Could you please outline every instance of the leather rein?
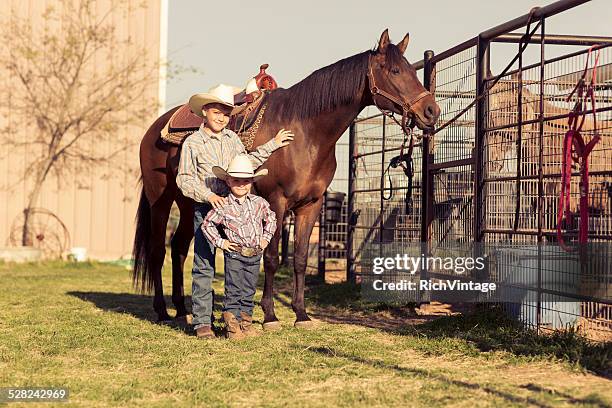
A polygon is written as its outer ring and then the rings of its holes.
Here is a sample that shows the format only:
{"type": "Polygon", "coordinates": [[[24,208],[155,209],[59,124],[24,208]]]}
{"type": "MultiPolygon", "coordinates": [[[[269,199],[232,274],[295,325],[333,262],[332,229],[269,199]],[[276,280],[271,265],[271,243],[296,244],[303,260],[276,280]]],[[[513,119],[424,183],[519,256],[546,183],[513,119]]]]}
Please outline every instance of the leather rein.
{"type": "Polygon", "coordinates": [[[425,90],[410,100],[404,100],[387,92],[376,85],[373,72],[373,59],[370,55],[368,63],[368,75],[369,88],[372,98],[374,104],[382,114],[391,118],[400,126],[405,136],[404,140],[400,148],[400,153],[398,163],[391,162],[385,171],[389,179],[391,193],[388,198],[383,195],[383,199],[388,200],[392,198],[393,190],[391,180],[389,173],[389,168],[400,166],[409,180],[409,187],[406,194],[406,211],[408,211],[412,201],[411,194],[413,169],[412,160],[412,156],[414,145],[413,128],[416,114],[413,108],[421,99],[431,94],[429,91],[425,90]],[[401,123],[397,120],[392,112],[381,108],[376,99],[379,95],[402,108],[402,116],[401,123]],[[408,152],[404,154],[405,145],[409,141],[408,152]],[[412,117],[409,125],[408,122],[408,117],[412,117]]]}
{"type": "Polygon", "coordinates": [[[592,50],[596,47],[592,46],[589,50],[586,58],[585,67],[575,87],[565,100],[569,102],[576,95],[576,101],[574,107],[570,112],[568,119],[568,130],[565,135],[563,145],[563,152],[561,174],[561,190],[558,201],[557,224],[557,236],[560,247],[569,252],[574,251],[566,245],[562,232],[562,225],[565,218],[567,229],[571,228],[574,222],[574,215],[570,209],[571,195],[572,161],[578,165],[580,177],[578,210],[579,218],[579,225],[578,244],[584,245],[588,242],[589,218],[589,166],[588,159],[595,146],[602,139],[597,129],[596,102],[595,92],[596,84],[596,76],[599,57],[599,50],[596,51],[593,66],[589,68],[592,50]],[[581,133],[588,112],[592,114],[593,119],[593,136],[587,144],[581,133]],[[592,108],[586,111],[586,106],[590,102],[592,108]],[[586,79],[590,70],[590,79],[586,79]]]}

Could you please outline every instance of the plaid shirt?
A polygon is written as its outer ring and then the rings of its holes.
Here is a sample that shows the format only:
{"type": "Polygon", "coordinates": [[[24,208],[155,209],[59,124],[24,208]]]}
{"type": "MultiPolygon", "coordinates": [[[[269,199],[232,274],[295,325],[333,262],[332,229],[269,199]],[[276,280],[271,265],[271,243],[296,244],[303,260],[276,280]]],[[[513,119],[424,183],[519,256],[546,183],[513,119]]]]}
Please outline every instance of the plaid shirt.
{"type": "Polygon", "coordinates": [[[217,247],[223,248],[224,239],[220,235],[216,225],[222,225],[230,241],[245,247],[255,248],[259,245],[262,238],[270,242],[276,228],[276,214],[271,210],[268,202],[261,197],[248,193],[243,202],[230,193],[223,207],[210,209],[201,226],[203,232],[207,239],[217,247]]]}
{"type": "MultiPolygon", "coordinates": [[[[223,197],[229,195],[229,189],[224,181],[216,178],[212,172],[212,166],[218,166],[226,169],[230,162],[236,155],[247,153],[244,146],[238,136],[231,130],[225,129],[217,135],[211,136],[205,132],[202,125],[199,130],[186,138],[182,146],[180,160],[176,180],[177,185],[185,196],[201,203],[206,202],[213,193],[223,197]]],[[[259,147],[248,155],[255,169],[261,166],[272,153],[280,147],[273,139],[259,147]]]]}

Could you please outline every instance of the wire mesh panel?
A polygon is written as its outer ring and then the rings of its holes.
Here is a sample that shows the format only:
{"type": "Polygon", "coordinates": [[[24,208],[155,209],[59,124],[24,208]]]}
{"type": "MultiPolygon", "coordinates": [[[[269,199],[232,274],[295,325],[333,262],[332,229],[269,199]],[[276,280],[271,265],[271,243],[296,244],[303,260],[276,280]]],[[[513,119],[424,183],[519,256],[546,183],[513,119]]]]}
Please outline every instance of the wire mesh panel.
{"type": "MultiPolygon", "coordinates": [[[[448,57],[435,63],[435,84],[434,95],[441,111],[438,123],[445,123],[468,106],[476,97],[476,45],[448,57]]],[[[471,158],[474,145],[474,119],[475,109],[472,107],[443,130],[435,135],[434,159],[435,163],[441,163],[471,158]]]]}
{"type": "Polygon", "coordinates": [[[382,185],[381,180],[383,171],[382,132],[384,119],[381,115],[360,121],[355,124],[355,151],[353,155],[355,179],[355,187],[353,208],[358,216],[354,227],[353,242],[353,252],[352,256],[355,265],[354,270],[357,276],[361,275],[363,271],[371,269],[371,256],[364,256],[364,251],[368,252],[372,242],[380,241],[380,217],[381,193],[382,185]]]}
{"type": "Polygon", "coordinates": [[[395,167],[390,164],[406,153],[406,137],[399,126],[382,115],[378,115],[355,122],[355,152],[354,156],[355,184],[353,210],[359,214],[354,225],[352,258],[354,259],[355,272],[358,276],[372,270],[372,259],[385,253],[404,253],[409,246],[420,243],[421,213],[421,175],[422,157],[418,142],[411,156],[411,162],[406,164],[413,170],[412,176],[407,175],[405,170],[400,166],[395,167]]]}
{"type": "MultiPolygon", "coordinates": [[[[521,238],[527,242],[535,242],[533,236],[538,230],[538,175],[541,170],[543,177],[542,206],[543,234],[553,240],[556,233],[558,199],[560,194],[561,163],[563,155],[563,139],[568,128],[567,119],[574,102],[566,100],[576,83],[576,75],[581,73],[584,68],[587,50],[580,54],[558,59],[545,65],[542,94],[543,118],[540,126],[540,66],[532,67],[522,71],[521,86],[516,72],[506,75],[489,93],[489,109],[487,117],[486,152],[487,196],[487,212],[497,214],[487,219],[486,229],[491,230],[504,230],[515,235],[532,235],[531,239],[521,238]],[[518,125],[519,99],[521,101],[522,125],[518,125]]],[[[591,222],[595,236],[606,235],[605,226],[609,223],[610,191],[610,164],[612,160],[612,142],[609,117],[610,111],[598,112],[599,132],[601,139],[589,157],[591,222]]],[[[610,89],[608,85],[597,88],[598,109],[610,108],[610,89]]],[[[581,132],[587,141],[593,137],[594,120],[587,116],[581,132]]],[[[579,195],[579,175],[576,171],[572,179],[572,207],[576,206],[579,195]]],[[[599,63],[609,64],[610,47],[602,47],[599,63]]],[[[490,235],[488,239],[502,241],[508,239],[509,235],[490,235]]],[[[568,225],[570,233],[578,226],[568,225]]]]}
{"type": "MultiPolygon", "coordinates": [[[[433,184],[433,210],[431,228],[431,254],[436,255],[442,250],[449,255],[461,256],[471,250],[469,244],[473,239],[473,196],[474,174],[472,163],[475,135],[475,108],[471,107],[432,139],[434,164],[430,179],[433,184]]],[[[439,123],[445,123],[467,108],[476,96],[476,46],[473,46],[436,62],[435,67],[435,89],[434,94],[441,111],[439,123]]]]}
{"type": "MultiPolygon", "coordinates": [[[[570,96],[584,70],[589,54],[587,48],[512,72],[502,78],[489,93],[486,131],[485,168],[485,241],[493,243],[510,243],[522,245],[521,252],[538,252],[536,244],[556,243],[563,156],[563,143],[568,127],[568,118],[575,101],[570,96]]],[[[602,245],[593,254],[594,263],[581,252],[567,252],[557,247],[545,247],[547,253],[555,248],[560,253],[541,257],[541,247],[530,268],[516,263],[498,262],[495,266],[500,269],[519,268],[533,272],[526,279],[532,286],[515,304],[506,304],[512,314],[529,326],[551,330],[570,327],[580,327],[595,339],[612,339],[612,323],[609,303],[612,292],[609,272],[612,268],[612,260],[606,246],[602,245]],[[572,282],[583,289],[583,296],[578,296],[571,286],[552,291],[551,286],[572,282]],[[539,296],[537,302],[528,292],[539,296]],[[586,296],[593,300],[585,301],[586,296]]],[[[596,88],[598,134],[602,137],[589,157],[588,231],[590,243],[609,243],[612,239],[612,215],[610,186],[612,178],[612,133],[610,129],[610,85],[603,84],[596,88]]],[[[580,193],[580,174],[578,165],[574,162],[570,190],[572,219],[566,219],[562,224],[563,234],[568,242],[575,241],[578,234],[580,214],[578,208],[580,193]]],[[[612,49],[608,46],[595,47],[599,52],[599,64],[606,69],[612,62],[612,49]]],[[[590,115],[585,118],[581,132],[587,144],[594,136],[595,122],[590,115]]],[[[595,61],[591,55],[590,66],[595,61]]]]}
{"type": "MultiPolygon", "coordinates": [[[[341,260],[344,262],[346,258],[347,222],[347,202],[343,201],[337,216],[335,214],[331,220],[330,209],[325,210],[327,214],[324,225],[324,243],[323,247],[325,260],[341,260]]],[[[345,270],[345,266],[337,266],[343,271],[345,270]]],[[[334,263],[339,264],[339,262],[337,261],[334,263]]]]}

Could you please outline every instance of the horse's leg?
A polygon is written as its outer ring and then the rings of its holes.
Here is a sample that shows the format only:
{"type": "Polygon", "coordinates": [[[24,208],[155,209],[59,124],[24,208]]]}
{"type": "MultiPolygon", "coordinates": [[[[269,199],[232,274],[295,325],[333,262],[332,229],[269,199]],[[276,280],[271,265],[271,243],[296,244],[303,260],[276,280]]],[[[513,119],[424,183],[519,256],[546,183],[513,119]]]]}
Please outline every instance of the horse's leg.
{"type": "Polygon", "coordinates": [[[323,200],[321,196],[317,200],[295,210],[294,256],[294,274],[293,276],[294,290],[292,301],[292,308],[296,315],[295,327],[307,327],[312,324],[305,310],[304,297],[305,273],[307,261],[309,241],[313,228],[315,222],[319,216],[323,200]]]}
{"type": "Polygon", "coordinates": [[[282,229],[282,223],[286,209],[286,200],[283,198],[270,199],[271,209],[275,212],[277,221],[277,228],[264,254],[264,264],[265,278],[264,289],[261,302],[261,305],[264,312],[264,320],[263,327],[267,330],[274,330],[280,328],[280,324],[275,314],[273,296],[273,285],[274,277],[279,265],[279,260],[278,247],[282,229]]]}
{"type": "Polygon", "coordinates": [[[182,317],[187,315],[187,311],[185,307],[184,292],[184,264],[187,257],[190,244],[193,238],[193,220],[194,216],[193,209],[193,204],[190,200],[179,194],[176,201],[180,211],[180,219],[179,224],[171,240],[172,273],[172,301],[177,311],[176,318],[182,317]]]}
{"type": "Polygon", "coordinates": [[[168,181],[173,179],[166,171],[162,171],[167,165],[169,150],[169,146],[160,141],[160,132],[178,107],[159,117],[146,132],[141,142],[139,155],[143,189],[137,215],[137,226],[134,245],[134,270],[133,274],[135,283],[141,283],[144,290],[154,288],[154,309],[157,313],[159,321],[170,320],[163,295],[162,278],[162,268],[165,256],[165,248],[166,226],[172,203],[174,199],[174,190],[168,181]]]}
{"type": "Polygon", "coordinates": [[[172,200],[167,198],[165,194],[151,207],[151,233],[150,262],[154,286],[154,309],[158,315],[158,321],[167,321],[171,319],[167,312],[166,305],[163,294],[162,275],[162,269],[166,253],[165,246],[166,227],[171,207],[172,200]]]}

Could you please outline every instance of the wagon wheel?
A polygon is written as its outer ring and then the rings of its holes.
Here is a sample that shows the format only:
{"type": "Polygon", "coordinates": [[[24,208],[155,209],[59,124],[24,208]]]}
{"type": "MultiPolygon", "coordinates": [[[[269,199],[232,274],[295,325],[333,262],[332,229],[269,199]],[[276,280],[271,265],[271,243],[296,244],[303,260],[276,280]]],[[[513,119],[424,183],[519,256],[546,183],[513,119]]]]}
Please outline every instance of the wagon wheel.
{"type": "MultiPolygon", "coordinates": [[[[67,251],[70,245],[70,238],[69,231],[61,220],[54,214],[48,210],[40,208],[31,208],[29,218],[28,235],[31,241],[30,245],[41,250],[43,259],[54,259],[61,258],[63,254],[67,251]]],[[[12,224],[9,240],[11,246],[21,246],[25,218],[23,212],[15,218],[12,224]]]]}

